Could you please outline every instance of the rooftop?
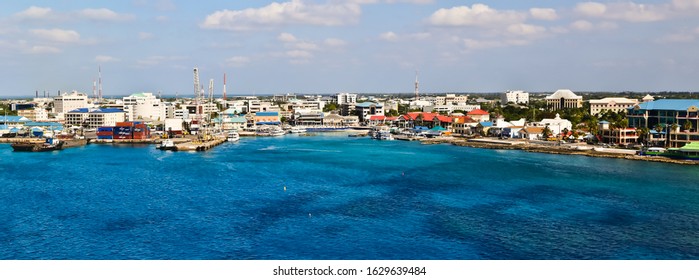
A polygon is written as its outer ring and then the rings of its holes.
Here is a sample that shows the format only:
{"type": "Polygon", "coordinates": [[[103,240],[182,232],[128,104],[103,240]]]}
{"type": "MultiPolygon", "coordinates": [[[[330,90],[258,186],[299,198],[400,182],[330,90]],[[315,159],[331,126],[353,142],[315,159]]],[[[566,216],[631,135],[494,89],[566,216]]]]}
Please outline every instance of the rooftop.
{"type": "Polygon", "coordinates": [[[651,101],[640,104],[633,108],[637,108],[643,110],[666,110],[683,111],[688,110],[691,106],[695,109],[699,108],[699,100],[695,99],[661,99],[659,100],[651,101]]]}
{"type": "Polygon", "coordinates": [[[578,96],[568,89],[559,89],[551,95],[546,97],[545,99],[558,99],[562,98],[569,99],[582,99],[582,96],[578,96]]]}

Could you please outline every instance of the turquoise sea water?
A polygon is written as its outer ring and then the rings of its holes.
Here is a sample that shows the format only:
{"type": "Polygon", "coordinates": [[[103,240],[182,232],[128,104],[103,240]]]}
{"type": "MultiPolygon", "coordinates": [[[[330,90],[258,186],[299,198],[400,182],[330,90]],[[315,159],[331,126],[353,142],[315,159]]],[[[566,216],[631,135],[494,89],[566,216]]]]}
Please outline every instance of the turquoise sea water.
{"type": "Polygon", "coordinates": [[[699,168],[660,163],[482,149],[347,137],[343,133],[312,137],[292,135],[275,138],[244,138],[238,143],[226,143],[206,152],[162,152],[151,146],[92,145],[48,153],[14,153],[7,144],[0,145],[0,245],[0,259],[695,259],[699,258],[699,168]]]}

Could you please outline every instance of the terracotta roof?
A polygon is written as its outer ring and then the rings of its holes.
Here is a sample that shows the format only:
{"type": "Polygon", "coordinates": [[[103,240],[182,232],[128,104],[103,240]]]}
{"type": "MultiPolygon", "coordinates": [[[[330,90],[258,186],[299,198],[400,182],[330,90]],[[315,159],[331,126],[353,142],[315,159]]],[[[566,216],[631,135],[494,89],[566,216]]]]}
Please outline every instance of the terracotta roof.
{"type": "Polygon", "coordinates": [[[386,119],[384,120],[389,121],[393,121],[397,120],[398,117],[394,117],[396,116],[392,117],[386,117],[386,119]]]}
{"type": "Polygon", "coordinates": [[[386,118],[387,117],[383,116],[372,115],[371,117],[370,115],[370,120],[385,120],[386,118]]]}
{"type": "Polygon", "coordinates": [[[477,109],[473,110],[467,113],[467,115],[488,115],[490,114],[486,111],[480,109],[477,109]]]}
{"type": "Polygon", "coordinates": [[[447,123],[452,123],[452,118],[450,117],[438,115],[436,117],[440,122],[447,123]]]}
{"type": "Polygon", "coordinates": [[[424,121],[431,121],[433,120],[435,116],[439,116],[439,114],[438,113],[420,112],[410,112],[408,113],[403,115],[402,118],[405,120],[415,120],[421,113],[424,121]]]}

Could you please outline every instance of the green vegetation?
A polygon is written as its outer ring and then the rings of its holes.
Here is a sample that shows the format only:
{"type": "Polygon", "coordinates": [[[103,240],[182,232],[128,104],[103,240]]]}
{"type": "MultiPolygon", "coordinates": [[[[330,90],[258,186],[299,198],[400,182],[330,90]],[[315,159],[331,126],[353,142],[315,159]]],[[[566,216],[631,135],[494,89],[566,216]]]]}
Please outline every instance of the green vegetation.
{"type": "Polygon", "coordinates": [[[334,111],[338,110],[338,104],[336,103],[326,103],[323,109],[323,112],[327,112],[334,111]]]}

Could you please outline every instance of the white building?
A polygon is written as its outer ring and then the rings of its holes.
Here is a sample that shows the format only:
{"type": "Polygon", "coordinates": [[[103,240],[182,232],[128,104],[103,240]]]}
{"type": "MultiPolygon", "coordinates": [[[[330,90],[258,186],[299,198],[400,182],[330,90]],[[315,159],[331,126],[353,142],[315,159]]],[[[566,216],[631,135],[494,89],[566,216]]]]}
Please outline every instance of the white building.
{"type": "Polygon", "coordinates": [[[189,119],[189,110],[185,108],[186,109],[178,109],[174,110],[173,114],[174,114],[173,118],[180,119],[189,119]]]}
{"type": "Polygon", "coordinates": [[[357,94],[345,93],[338,93],[336,96],[336,102],[338,105],[347,104],[355,104],[357,100],[357,94]]]}
{"type": "Polygon", "coordinates": [[[529,102],[529,94],[530,93],[519,90],[515,90],[517,91],[509,91],[502,93],[501,94],[501,105],[505,105],[511,102],[515,104],[528,104],[529,102]]]}
{"type": "Polygon", "coordinates": [[[554,135],[556,135],[560,134],[563,130],[572,131],[572,124],[569,120],[565,119],[561,119],[559,114],[556,114],[556,117],[553,119],[543,119],[539,122],[535,124],[537,125],[535,126],[544,127],[548,126],[551,131],[554,135]]]}
{"type": "Polygon", "coordinates": [[[582,108],[582,96],[575,95],[571,90],[565,89],[559,89],[554,93],[546,97],[547,106],[551,106],[552,110],[556,110],[568,108],[582,108]]]}
{"type": "Polygon", "coordinates": [[[88,96],[84,93],[74,91],[70,93],[65,93],[59,96],[54,97],[54,101],[53,113],[56,113],[58,118],[63,118],[65,113],[81,108],[88,108],[88,96]]]}
{"type": "Polygon", "coordinates": [[[640,103],[636,99],[620,98],[604,98],[602,99],[594,100],[590,100],[590,114],[595,115],[600,113],[604,110],[618,112],[623,112],[625,113],[627,109],[636,105],[640,103]]]}
{"type": "Polygon", "coordinates": [[[272,110],[273,106],[271,102],[262,101],[258,99],[251,99],[253,100],[248,100],[246,104],[246,113],[253,113],[269,111],[278,111],[276,110],[272,110]]]}
{"type": "Polygon", "coordinates": [[[369,102],[363,102],[365,103],[356,104],[355,108],[360,122],[365,122],[369,120],[371,116],[383,116],[384,114],[383,105],[381,104],[369,102]]]}
{"type": "Polygon", "coordinates": [[[155,96],[151,93],[135,93],[127,97],[123,97],[124,110],[126,113],[126,117],[128,121],[132,121],[147,118],[153,120],[164,120],[166,117],[166,110],[164,104],[155,96]]]}
{"type": "Polygon", "coordinates": [[[69,125],[85,127],[89,129],[95,129],[102,126],[115,126],[117,122],[121,122],[125,121],[125,112],[119,109],[101,108],[95,108],[91,109],[87,108],[81,108],[65,113],[65,124],[69,125]]]}

